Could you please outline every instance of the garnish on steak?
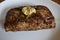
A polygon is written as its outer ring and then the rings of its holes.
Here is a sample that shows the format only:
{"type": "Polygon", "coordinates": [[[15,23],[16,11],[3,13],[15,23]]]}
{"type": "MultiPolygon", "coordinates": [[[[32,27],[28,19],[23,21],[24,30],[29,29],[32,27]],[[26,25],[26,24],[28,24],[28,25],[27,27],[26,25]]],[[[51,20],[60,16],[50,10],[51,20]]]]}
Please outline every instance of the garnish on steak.
{"type": "Polygon", "coordinates": [[[55,18],[54,17],[48,8],[44,6],[39,5],[37,6],[26,6],[10,9],[12,10],[9,10],[6,16],[5,23],[4,22],[4,27],[6,31],[26,31],[37,30],[44,29],[55,28],[56,24],[55,23],[55,18]]]}

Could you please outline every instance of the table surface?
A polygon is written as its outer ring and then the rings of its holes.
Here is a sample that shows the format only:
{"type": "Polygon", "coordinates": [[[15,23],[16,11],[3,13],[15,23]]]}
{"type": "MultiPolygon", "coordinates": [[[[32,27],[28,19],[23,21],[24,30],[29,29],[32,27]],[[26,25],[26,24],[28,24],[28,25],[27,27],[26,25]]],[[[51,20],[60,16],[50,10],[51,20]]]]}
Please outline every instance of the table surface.
{"type": "Polygon", "coordinates": [[[0,0],[0,2],[3,2],[5,0],[0,0]]]}
{"type": "Polygon", "coordinates": [[[59,4],[60,4],[60,0],[51,0],[53,1],[59,4]]]}

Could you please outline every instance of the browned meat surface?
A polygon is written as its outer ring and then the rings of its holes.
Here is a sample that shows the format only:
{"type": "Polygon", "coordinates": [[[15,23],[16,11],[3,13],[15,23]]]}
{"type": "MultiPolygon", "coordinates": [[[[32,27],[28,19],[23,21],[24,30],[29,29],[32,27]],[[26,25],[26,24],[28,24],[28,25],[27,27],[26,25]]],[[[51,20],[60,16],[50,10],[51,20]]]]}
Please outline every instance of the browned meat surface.
{"type": "Polygon", "coordinates": [[[27,15],[26,15],[21,11],[23,7],[15,8],[12,9],[7,12],[9,13],[7,13],[4,25],[5,30],[8,31],[25,31],[36,30],[45,29],[54,28],[56,26],[54,17],[53,16],[49,9],[47,7],[43,6],[39,5],[41,6],[30,6],[36,9],[36,13],[34,13],[27,18],[27,15]]]}

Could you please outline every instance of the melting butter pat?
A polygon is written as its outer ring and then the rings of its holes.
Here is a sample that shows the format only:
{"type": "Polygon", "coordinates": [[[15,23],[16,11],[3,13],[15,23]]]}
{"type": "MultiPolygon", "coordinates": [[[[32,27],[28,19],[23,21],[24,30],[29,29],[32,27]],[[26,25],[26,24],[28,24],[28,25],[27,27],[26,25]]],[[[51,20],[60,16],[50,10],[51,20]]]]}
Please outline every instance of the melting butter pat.
{"type": "Polygon", "coordinates": [[[22,12],[26,15],[31,15],[32,13],[36,13],[36,9],[31,7],[24,7],[22,10],[22,12]]]}

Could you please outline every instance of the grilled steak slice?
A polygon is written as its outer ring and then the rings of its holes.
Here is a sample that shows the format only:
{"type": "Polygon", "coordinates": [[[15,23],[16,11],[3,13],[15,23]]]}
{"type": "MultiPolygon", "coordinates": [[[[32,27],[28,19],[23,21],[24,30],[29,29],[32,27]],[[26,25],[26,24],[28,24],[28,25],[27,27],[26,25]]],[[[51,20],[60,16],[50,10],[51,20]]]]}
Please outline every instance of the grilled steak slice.
{"type": "MultiPolygon", "coordinates": [[[[30,7],[32,7],[32,10],[34,8],[34,11],[32,11],[30,13],[32,13],[31,15],[29,15],[27,13],[28,10],[25,10],[25,9],[27,9],[26,7],[28,6],[18,7],[18,8],[14,8],[8,11],[7,15],[6,15],[5,23],[4,23],[4,27],[6,31],[31,31],[31,30],[49,29],[49,28],[55,28],[56,25],[54,16],[52,14],[49,9],[46,7],[45,6],[37,5],[37,6],[31,6],[29,7],[31,9],[30,7]],[[23,13],[22,10],[25,7],[25,9],[24,9],[25,11],[23,13]],[[36,11],[36,13],[32,13],[33,12],[36,11]],[[25,14],[24,13],[25,12],[25,14]],[[26,11],[26,12],[25,11],[26,11]],[[26,15],[25,15],[26,14],[26,15]]],[[[29,13],[29,12],[28,12],[29,13]]]]}

